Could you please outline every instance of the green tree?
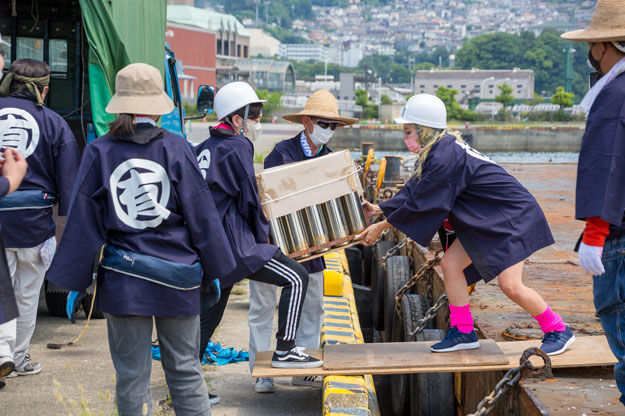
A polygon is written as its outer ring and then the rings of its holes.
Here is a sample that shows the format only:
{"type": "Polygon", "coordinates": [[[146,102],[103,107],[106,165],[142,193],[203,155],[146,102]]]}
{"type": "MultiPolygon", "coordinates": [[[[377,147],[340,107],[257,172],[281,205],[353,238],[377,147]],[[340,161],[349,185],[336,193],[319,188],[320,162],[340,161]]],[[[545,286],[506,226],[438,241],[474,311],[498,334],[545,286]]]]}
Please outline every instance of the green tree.
{"type": "Polygon", "coordinates": [[[461,118],[463,110],[457,102],[455,97],[458,93],[458,90],[454,89],[450,89],[442,86],[437,88],[436,96],[442,100],[445,105],[448,119],[455,119],[457,120],[461,118]]]}
{"type": "Polygon", "coordinates": [[[283,93],[278,91],[270,92],[267,90],[256,90],[259,99],[263,100],[267,100],[263,107],[263,118],[268,119],[276,111],[282,108],[281,97],[283,93]]]}
{"type": "Polygon", "coordinates": [[[386,94],[382,94],[380,98],[381,103],[386,104],[391,104],[392,102],[392,100],[386,94]]]}
{"type": "Polygon", "coordinates": [[[511,104],[514,100],[514,98],[512,95],[513,90],[507,83],[504,83],[497,88],[501,91],[499,95],[495,97],[495,101],[503,104],[504,108],[511,104]]]}
{"type": "Polygon", "coordinates": [[[551,104],[555,104],[560,106],[560,110],[563,110],[564,108],[573,106],[575,94],[570,92],[565,91],[564,86],[558,86],[555,93],[551,96],[551,104]]]}
{"type": "Polygon", "coordinates": [[[363,118],[378,118],[378,105],[376,105],[370,101],[368,96],[366,90],[362,89],[355,90],[356,99],[355,104],[362,106],[363,110],[363,118]]]}

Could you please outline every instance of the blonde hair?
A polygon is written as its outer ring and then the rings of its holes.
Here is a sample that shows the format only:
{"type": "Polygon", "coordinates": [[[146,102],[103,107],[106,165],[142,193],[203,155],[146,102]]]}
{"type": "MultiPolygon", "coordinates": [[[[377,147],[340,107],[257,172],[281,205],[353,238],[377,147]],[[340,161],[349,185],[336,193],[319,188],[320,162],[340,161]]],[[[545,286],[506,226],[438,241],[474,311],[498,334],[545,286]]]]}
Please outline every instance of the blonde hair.
{"type": "Polygon", "coordinates": [[[417,134],[419,139],[423,145],[422,149],[419,151],[419,155],[417,161],[415,173],[411,179],[418,180],[421,178],[424,164],[433,146],[448,134],[456,137],[456,141],[460,143],[464,143],[460,132],[456,131],[451,131],[447,129],[435,129],[428,127],[414,124],[417,131],[417,134]]]}

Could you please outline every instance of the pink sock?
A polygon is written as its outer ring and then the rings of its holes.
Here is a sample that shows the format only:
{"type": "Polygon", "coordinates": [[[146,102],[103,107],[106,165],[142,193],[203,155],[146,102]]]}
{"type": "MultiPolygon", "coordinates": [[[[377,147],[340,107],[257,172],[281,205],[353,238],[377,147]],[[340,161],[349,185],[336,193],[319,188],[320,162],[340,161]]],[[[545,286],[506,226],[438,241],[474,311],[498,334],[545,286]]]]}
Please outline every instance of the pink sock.
{"type": "Polygon", "coordinates": [[[555,331],[561,332],[565,330],[566,326],[563,321],[559,314],[554,313],[548,305],[545,311],[539,315],[534,317],[540,325],[541,329],[544,333],[555,331]]]}
{"type": "Polygon", "coordinates": [[[457,327],[460,332],[465,333],[469,333],[473,331],[474,327],[474,323],[470,309],[470,305],[469,304],[462,306],[454,306],[450,304],[449,306],[450,310],[450,323],[451,327],[457,327]]]}

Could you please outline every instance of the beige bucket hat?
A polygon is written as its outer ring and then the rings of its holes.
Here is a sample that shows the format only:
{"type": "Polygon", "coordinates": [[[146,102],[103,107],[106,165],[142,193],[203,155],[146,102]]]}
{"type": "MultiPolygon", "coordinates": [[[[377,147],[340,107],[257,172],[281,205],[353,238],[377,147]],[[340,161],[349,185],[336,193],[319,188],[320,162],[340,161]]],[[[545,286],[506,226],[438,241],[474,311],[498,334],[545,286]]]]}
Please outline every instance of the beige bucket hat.
{"type": "Polygon", "coordinates": [[[625,0],[598,0],[595,10],[591,18],[590,24],[584,29],[567,32],[561,35],[562,38],[574,41],[597,42],[620,41],[625,40],[625,0]]]}
{"type": "Polygon", "coordinates": [[[109,102],[105,110],[107,113],[118,114],[162,115],[170,113],[174,109],[174,105],[172,101],[165,92],[162,77],[160,71],[153,66],[143,63],[135,63],[127,66],[120,70],[116,76],[116,84],[115,93],[109,102]]]}
{"type": "Polygon", "coordinates": [[[351,125],[357,122],[358,120],[354,118],[340,117],[338,110],[338,103],[335,97],[328,90],[322,89],[311,94],[303,110],[295,114],[284,115],[283,118],[289,121],[301,124],[303,116],[306,116],[320,118],[326,120],[332,120],[340,122],[346,125],[351,125]]]}

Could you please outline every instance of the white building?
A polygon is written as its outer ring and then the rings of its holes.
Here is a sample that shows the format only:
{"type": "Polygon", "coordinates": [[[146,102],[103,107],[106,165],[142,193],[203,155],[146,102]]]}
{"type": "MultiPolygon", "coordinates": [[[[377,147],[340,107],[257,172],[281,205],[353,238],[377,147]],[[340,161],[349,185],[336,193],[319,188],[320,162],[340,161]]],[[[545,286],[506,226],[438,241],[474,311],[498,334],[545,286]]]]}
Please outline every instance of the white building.
{"type": "Polygon", "coordinates": [[[359,63],[363,58],[363,48],[357,48],[353,47],[348,49],[343,52],[343,58],[342,65],[345,67],[353,68],[357,67],[359,63]]]}
{"type": "Polygon", "coordinates": [[[534,92],[534,70],[523,70],[516,68],[510,70],[438,70],[434,69],[417,71],[415,77],[415,93],[435,94],[439,86],[458,90],[456,98],[459,103],[465,102],[467,98],[493,99],[501,93],[499,86],[506,84],[513,89],[512,96],[516,99],[532,99],[534,92]]]}
{"type": "Polygon", "coordinates": [[[304,61],[311,60],[325,62],[327,58],[327,50],[323,45],[313,44],[280,44],[278,54],[279,58],[298,61],[304,61]]]}
{"type": "Polygon", "coordinates": [[[255,57],[260,54],[264,57],[272,57],[277,55],[279,51],[280,41],[265,32],[261,29],[248,28],[247,30],[250,35],[250,56],[255,57]]]}

